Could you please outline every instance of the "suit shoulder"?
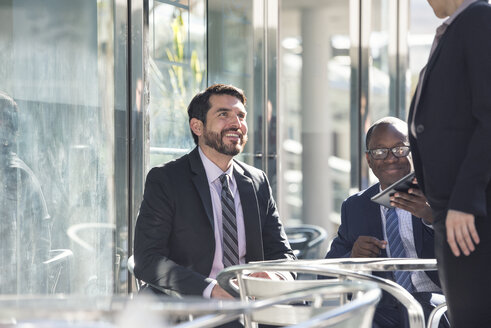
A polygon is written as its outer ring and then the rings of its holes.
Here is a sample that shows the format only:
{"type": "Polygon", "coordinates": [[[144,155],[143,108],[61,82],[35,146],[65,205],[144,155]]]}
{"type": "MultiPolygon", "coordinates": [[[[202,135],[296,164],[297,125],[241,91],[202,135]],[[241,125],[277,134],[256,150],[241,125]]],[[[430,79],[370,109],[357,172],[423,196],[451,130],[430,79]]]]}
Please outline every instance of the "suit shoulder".
{"type": "Polygon", "coordinates": [[[376,194],[379,190],[379,184],[376,184],[372,186],[353,195],[348,197],[343,203],[351,205],[356,204],[362,202],[367,202],[367,201],[371,202],[370,198],[376,194]]]}
{"type": "Polygon", "coordinates": [[[471,5],[461,14],[462,18],[462,22],[465,26],[474,27],[483,27],[488,26],[491,19],[491,5],[485,1],[478,1],[471,5]]]}

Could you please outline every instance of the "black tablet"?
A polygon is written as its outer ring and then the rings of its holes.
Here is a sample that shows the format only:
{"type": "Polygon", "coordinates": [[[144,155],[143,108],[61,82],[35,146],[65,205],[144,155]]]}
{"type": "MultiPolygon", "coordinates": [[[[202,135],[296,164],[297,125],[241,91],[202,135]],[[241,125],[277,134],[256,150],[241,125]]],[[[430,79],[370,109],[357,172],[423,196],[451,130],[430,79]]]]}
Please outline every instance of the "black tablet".
{"type": "Polygon", "coordinates": [[[391,185],[384,190],[377,194],[372,197],[371,200],[381,205],[388,207],[394,207],[390,205],[390,198],[396,191],[407,192],[411,188],[418,188],[417,184],[412,183],[415,175],[414,172],[412,172],[402,178],[391,185]]]}

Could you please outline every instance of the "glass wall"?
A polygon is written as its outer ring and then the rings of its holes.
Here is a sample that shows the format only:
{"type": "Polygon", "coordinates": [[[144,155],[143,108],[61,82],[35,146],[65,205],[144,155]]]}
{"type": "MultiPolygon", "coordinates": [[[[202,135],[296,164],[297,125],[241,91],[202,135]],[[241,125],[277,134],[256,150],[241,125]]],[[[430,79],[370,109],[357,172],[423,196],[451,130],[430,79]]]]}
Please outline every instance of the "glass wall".
{"type": "Polygon", "coordinates": [[[187,105],[194,94],[214,82],[231,83],[245,90],[248,100],[249,142],[241,159],[267,172],[285,224],[311,223],[325,227],[331,236],[335,234],[341,203],[349,194],[373,182],[364,160],[364,134],[372,122],[387,114],[404,117],[421,68],[426,62],[434,31],[439,24],[425,0],[372,0],[368,1],[324,0],[307,1],[283,0],[155,0],[125,1],[103,0],[0,0],[0,181],[3,191],[0,195],[0,294],[44,294],[48,293],[101,294],[128,292],[127,258],[132,246],[132,229],[141,200],[145,175],[149,168],[179,157],[195,146],[188,128],[187,105]]]}
{"type": "Polygon", "coordinates": [[[350,182],[350,93],[351,89],[350,26],[350,2],[345,0],[335,1],[331,0],[302,2],[283,0],[281,4],[279,31],[280,39],[279,60],[280,70],[279,91],[280,97],[281,135],[279,139],[282,188],[279,192],[280,214],[290,224],[308,223],[325,227],[332,234],[336,231],[334,224],[338,222],[341,202],[349,192],[350,182]]]}
{"type": "Polygon", "coordinates": [[[115,94],[119,86],[115,85],[115,75],[125,76],[125,66],[119,67],[115,54],[126,51],[124,47],[115,49],[115,12],[119,10],[112,1],[17,0],[0,2],[0,102],[2,133],[0,178],[3,191],[0,195],[0,264],[2,275],[0,282],[0,293],[27,294],[65,293],[110,294],[124,284],[126,273],[119,281],[120,261],[125,252],[127,242],[126,199],[116,190],[127,190],[126,101],[124,97],[115,103],[115,94]],[[124,173],[116,176],[116,166],[124,173]],[[122,216],[122,221],[116,220],[116,213],[122,216]]]}
{"type": "Polygon", "coordinates": [[[195,146],[189,129],[187,107],[190,101],[195,94],[206,87],[206,21],[205,17],[206,5],[205,0],[158,1],[149,1],[149,32],[148,36],[149,52],[148,64],[150,92],[149,117],[149,131],[150,157],[149,168],[166,162],[187,152],[195,146]]]}

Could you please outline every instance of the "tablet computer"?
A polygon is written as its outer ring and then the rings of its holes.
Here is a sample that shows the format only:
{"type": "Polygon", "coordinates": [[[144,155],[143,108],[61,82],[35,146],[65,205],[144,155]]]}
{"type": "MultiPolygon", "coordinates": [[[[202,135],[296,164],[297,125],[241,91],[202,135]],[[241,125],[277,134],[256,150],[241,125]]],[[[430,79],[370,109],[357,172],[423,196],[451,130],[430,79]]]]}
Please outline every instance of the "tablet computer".
{"type": "Polygon", "coordinates": [[[415,175],[414,172],[412,172],[402,178],[391,185],[384,190],[377,194],[372,197],[371,200],[381,205],[388,207],[394,207],[390,205],[390,198],[393,194],[397,192],[397,191],[406,192],[411,188],[418,188],[417,184],[413,184],[412,181],[415,175]]]}

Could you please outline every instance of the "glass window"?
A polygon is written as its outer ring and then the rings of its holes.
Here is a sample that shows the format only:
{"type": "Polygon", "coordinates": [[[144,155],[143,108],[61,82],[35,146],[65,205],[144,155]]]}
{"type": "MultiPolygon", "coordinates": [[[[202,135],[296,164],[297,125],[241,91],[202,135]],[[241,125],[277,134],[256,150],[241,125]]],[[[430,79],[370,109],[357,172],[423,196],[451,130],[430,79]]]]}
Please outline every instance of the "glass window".
{"type": "Polygon", "coordinates": [[[149,1],[149,74],[150,96],[149,113],[150,167],[156,166],[178,157],[186,153],[195,146],[194,142],[189,129],[187,107],[190,101],[195,94],[206,87],[206,49],[205,0],[193,0],[189,1],[149,1]]]}
{"type": "Polygon", "coordinates": [[[0,9],[0,102],[2,134],[0,179],[3,190],[0,194],[0,294],[33,294],[62,293],[111,294],[118,281],[119,263],[124,251],[126,225],[121,227],[116,219],[116,203],[126,204],[126,199],[117,199],[116,189],[126,188],[126,171],[123,176],[115,175],[116,158],[126,158],[126,102],[118,101],[119,113],[115,111],[115,73],[121,75],[114,57],[114,10],[112,1],[23,0],[19,1],[3,1],[0,9]]]}
{"type": "MultiPolygon", "coordinates": [[[[437,18],[432,9],[426,0],[410,0],[410,22],[407,44],[408,42],[409,60],[409,68],[411,85],[407,95],[408,99],[407,104],[410,105],[410,99],[414,93],[419,79],[419,74],[423,67],[426,65],[435,33],[438,26],[442,24],[444,20],[437,18]]],[[[407,113],[410,112],[408,108],[407,113]]]]}
{"type": "Polygon", "coordinates": [[[336,1],[301,2],[282,1],[280,5],[279,44],[280,81],[279,86],[279,111],[281,130],[278,147],[281,172],[281,185],[279,202],[281,215],[289,224],[308,223],[325,227],[331,235],[337,231],[335,224],[339,223],[341,203],[349,194],[351,165],[350,158],[350,123],[351,60],[350,58],[349,1],[342,0],[336,1]]]}

